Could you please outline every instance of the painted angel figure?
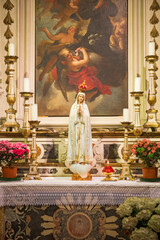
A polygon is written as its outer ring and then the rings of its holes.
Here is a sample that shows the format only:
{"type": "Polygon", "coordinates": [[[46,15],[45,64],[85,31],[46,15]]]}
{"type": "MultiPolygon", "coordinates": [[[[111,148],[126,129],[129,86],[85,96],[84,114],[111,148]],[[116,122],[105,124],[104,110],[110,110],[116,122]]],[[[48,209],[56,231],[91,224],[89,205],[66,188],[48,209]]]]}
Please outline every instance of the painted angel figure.
{"type": "Polygon", "coordinates": [[[78,92],[75,103],[72,106],[70,111],[69,120],[68,142],[68,151],[66,163],[66,166],[70,168],[70,169],[73,173],[77,173],[81,178],[86,178],[92,166],[91,165],[93,161],[92,141],[91,132],[90,114],[89,111],[87,104],[85,102],[85,93],[81,91],[78,92]]]}

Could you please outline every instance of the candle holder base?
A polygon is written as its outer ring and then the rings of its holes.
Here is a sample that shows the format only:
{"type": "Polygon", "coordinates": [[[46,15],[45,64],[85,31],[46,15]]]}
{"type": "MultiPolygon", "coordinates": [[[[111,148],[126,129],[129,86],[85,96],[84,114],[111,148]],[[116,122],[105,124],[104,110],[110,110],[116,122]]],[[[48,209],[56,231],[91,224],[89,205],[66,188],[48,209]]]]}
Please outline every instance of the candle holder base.
{"type": "Polygon", "coordinates": [[[103,179],[101,180],[104,181],[116,181],[118,180],[111,177],[112,173],[103,173],[107,176],[103,179]]]}
{"type": "Polygon", "coordinates": [[[143,131],[143,128],[140,126],[138,126],[134,128],[133,131],[133,132],[135,136],[139,136],[142,135],[143,131]]]}
{"type": "Polygon", "coordinates": [[[150,128],[150,129],[154,128],[158,128],[160,125],[160,123],[156,122],[147,122],[143,125],[145,129],[146,128],[150,128]]]}
{"type": "Polygon", "coordinates": [[[20,124],[16,121],[16,117],[15,115],[17,111],[13,109],[9,109],[7,110],[6,111],[6,121],[2,126],[2,131],[3,129],[6,130],[8,132],[19,132],[20,124]]]}
{"type": "Polygon", "coordinates": [[[42,180],[42,179],[38,173],[37,168],[38,164],[34,163],[31,163],[29,166],[29,173],[22,179],[27,180],[32,180],[33,179],[38,180],[42,180]]]}
{"type": "Polygon", "coordinates": [[[88,176],[86,178],[82,178],[79,174],[75,173],[72,175],[72,180],[77,181],[91,181],[92,180],[92,176],[88,173],[88,176]]]}
{"type": "Polygon", "coordinates": [[[23,127],[21,130],[22,134],[27,141],[28,136],[29,137],[31,133],[31,131],[29,127],[23,127]]]}
{"type": "Polygon", "coordinates": [[[121,174],[118,179],[119,180],[125,180],[130,179],[128,180],[134,181],[134,179],[131,174],[130,169],[130,165],[127,163],[123,163],[122,166],[122,170],[121,174]]]}

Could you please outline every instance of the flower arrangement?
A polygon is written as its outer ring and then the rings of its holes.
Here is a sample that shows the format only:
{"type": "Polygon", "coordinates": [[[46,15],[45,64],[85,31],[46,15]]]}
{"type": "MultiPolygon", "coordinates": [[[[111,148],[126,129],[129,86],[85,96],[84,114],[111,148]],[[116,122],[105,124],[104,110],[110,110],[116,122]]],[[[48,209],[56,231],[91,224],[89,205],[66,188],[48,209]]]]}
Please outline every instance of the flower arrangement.
{"type": "Polygon", "coordinates": [[[130,232],[131,232],[130,239],[133,240],[145,240],[143,239],[150,240],[156,240],[160,239],[160,197],[156,199],[148,198],[143,198],[131,197],[126,199],[124,203],[120,205],[117,209],[117,213],[122,219],[122,227],[130,232]]]}
{"type": "Polygon", "coordinates": [[[2,166],[11,166],[12,164],[17,162],[22,159],[28,159],[29,155],[29,149],[28,149],[26,144],[23,144],[20,142],[15,143],[9,142],[7,140],[5,141],[1,141],[0,144],[0,162],[2,166]]]}
{"type": "Polygon", "coordinates": [[[142,139],[144,140],[139,141],[135,144],[133,146],[132,150],[131,150],[134,155],[140,159],[141,159],[143,164],[144,164],[148,167],[152,167],[157,163],[160,158],[160,143],[156,143],[155,141],[151,141],[146,139],[142,139]]]}

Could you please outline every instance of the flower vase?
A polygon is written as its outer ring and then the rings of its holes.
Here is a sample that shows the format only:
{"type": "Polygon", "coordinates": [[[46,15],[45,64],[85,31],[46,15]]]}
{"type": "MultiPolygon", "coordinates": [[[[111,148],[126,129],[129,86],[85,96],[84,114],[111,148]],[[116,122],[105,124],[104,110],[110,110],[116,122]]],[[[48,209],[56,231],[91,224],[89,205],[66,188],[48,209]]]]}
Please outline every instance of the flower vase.
{"type": "Polygon", "coordinates": [[[17,174],[17,167],[10,167],[4,166],[6,167],[2,167],[2,170],[3,178],[16,178],[17,174]]]}
{"type": "Polygon", "coordinates": [[[143,178],[149,179],[153,179],[157,178],[157,167],[144,167],[146,168],[142,168],[143,178]]]}

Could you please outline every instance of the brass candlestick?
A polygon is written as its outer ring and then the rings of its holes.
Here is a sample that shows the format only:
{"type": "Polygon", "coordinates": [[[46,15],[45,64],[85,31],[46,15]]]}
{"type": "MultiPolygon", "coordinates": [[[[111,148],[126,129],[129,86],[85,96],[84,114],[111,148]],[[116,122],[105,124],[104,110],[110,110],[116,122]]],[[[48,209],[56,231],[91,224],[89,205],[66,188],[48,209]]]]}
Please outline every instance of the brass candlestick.
{"type": "Polygon", "coordinates": [[[129,156],[128,140],[128,129],[131,123],[132,122],[127,121],[129,122],[121,122],[121,123],[124,127],[124,145],[123,154],[123,158],[125,162],[123,163],[122,164],[122,169],[121,174],[118,179],[120,180],[124,180],[128,179],[130,180],[134,180],[132,176],[131,177],[130,169],[130,165],[128,164],[129,156]]]}
{"type": "Polygon", "coordinates": [[[154,55],[148,55],[150,56],[146,56],[146,61],[149,62],[150,66],[149,71],[149,83],[148,98],[148,102],[150,106],[149,110],[146,111],[147,115],[147,120],[145,124],[144,123],[144,128],[158,128],[159,124],[157,121],[157,110],[155,110],[154,106],[156,102],[156,92],[155,85],[154,74],[155,72],[154,63],[158,60],[158,56],[154,55]]]}
{"type": "Polygon", "coordinates": [[[28,138],[31,132],[30,128],[29,119],[29,109],[30,105],[29,102],[29,98],[33,97],[33,93],[31,92],[20,92],[22,98],[23,96],[24,98],[24,117],[22,130],[21,130],[23,135],[26,139],[28,138]]]}
{"type": "Polygon", "coordinates": [[[28,180],[32,179],[41,180],[41,178],[39,174],[38,175],[38,171],[37,167],[38,167],[37,161],[37,157],[36,140],[36,130],[40,122],[41,121],[36,120],[33,120],[29,121],[32,131],[31,130],[32,137],[31,154],[29,166],[29,174],[27,174],[27,176],[23,179],[28,180]]]}
{"type": "Polygon", "coordinates": [[[5,56],[5,63],[9,66],[7,67],[8,83],[7,100],[7,101],[9,105],[9,109],[5,111],[6,113],[6,122],[2,125],[2,129],[4,129],[7,131],[18,131],[20,126],[18,122],[16,120],[16,112],[17,112],[13,107],[14,104],[16,100],[15,94],[15,90],[14,73],[15,69],[14,68],[14,63],[17,61],[18,57],[16,56],[5,56]]]}
{"type": "Polygon", "coordinates": [[[145,92],[141,91],[135,91],[130,93],[132,97],[135,97],[135,104],[134,102],[135,110],[135,119],[133,132],[135,136],[140,136],[142,134],[143,130],[142,125],[141,127],[140,114],[140,97],[144,95],[142,94],[145,92]]]}

